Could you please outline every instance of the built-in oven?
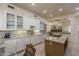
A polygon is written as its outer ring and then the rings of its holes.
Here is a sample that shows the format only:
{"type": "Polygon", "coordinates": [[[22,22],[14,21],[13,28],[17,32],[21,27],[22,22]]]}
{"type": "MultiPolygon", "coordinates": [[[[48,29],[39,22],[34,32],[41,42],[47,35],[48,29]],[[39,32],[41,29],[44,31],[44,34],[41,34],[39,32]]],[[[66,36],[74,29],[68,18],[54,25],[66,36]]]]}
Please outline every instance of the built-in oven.
{"type": "Polygon", "coordinates": [[[4,35],[5,40],[6,39],[10,38],[10,33],[9,32],[5,32],[4,35]]]}

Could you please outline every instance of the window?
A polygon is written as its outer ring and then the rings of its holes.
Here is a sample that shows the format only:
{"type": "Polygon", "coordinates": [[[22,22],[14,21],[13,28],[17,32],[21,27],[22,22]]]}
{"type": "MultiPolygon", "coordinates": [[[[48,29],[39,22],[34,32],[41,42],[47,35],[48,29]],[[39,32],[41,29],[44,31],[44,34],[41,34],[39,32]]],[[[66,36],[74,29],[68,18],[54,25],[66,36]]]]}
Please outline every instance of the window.
{"type": "Polygon", "coordinates": [[[14,29],[15,27],[15,15],[8,13],[7,14],[7,29],[14,29]]]}
{"type": "Polygon", "coordinates": [[[23,17],[21,16],[17,16],[17,29],[23,29],[23,17]]]}

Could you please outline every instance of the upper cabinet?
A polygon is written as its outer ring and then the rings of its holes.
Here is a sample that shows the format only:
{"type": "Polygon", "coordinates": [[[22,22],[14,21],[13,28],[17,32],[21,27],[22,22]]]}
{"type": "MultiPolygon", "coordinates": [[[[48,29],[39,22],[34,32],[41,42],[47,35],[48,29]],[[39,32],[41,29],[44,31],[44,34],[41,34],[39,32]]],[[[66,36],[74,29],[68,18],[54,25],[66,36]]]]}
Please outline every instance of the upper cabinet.
{"type": "Polygon", "coordinates": [[[17,16],[17,29],[23,29],[23,17],[21,16],[17,16]]]}
{"type": "Polygon", "coordinates": [[[0,25],[0,29],[4,30],[2,29],[6,30],[10,30],[11,28],[11,30],[24,29],[29,30],[30,28],[30,26],[34,26],[36,28],[33,30],[42,30],[43,29],[43,25],[42,27],[43,23],[41,24],[40,25],[40,21],[43,22],[44,22],[45,19],[37,15],[37,17],[34,16],[35,14],[23,9],[10,4],[4,4],[6,3],[0,5],[1,6],[0,11],[0,20],[1,18],[0,23],[1,21],[0,25]]]}
{"type": "Polygon", "coordinates": [[[15,29],[15,28],[19,29],[23,29],[23,17],[21,16],[15,16],[15,14],[13,14],[7,13],[7,24],[6,22],[7,27],[6,25],[7,29],[15,29]]]}
{"type": "Polygon", "coordinates": [[[6,25],[7,29],[14,29],[15,27],[15,15],[13,14],[8,13],[6,14],[7,16],[7,22],[6,24],[7,26],[6,25]]]}
{"type": "Polygon", "coordinates": [[[45,32],[46,32],[47,29],[46,28],[47,25],[42,21],[40,21],[40,31],[45,32]]]}

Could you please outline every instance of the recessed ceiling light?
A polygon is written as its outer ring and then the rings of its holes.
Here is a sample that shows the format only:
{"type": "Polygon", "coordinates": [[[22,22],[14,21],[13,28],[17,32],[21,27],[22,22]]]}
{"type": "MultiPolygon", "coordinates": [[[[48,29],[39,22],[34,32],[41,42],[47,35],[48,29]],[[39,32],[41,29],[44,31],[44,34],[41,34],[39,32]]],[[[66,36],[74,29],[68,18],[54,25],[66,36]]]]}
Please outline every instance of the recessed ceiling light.
{"type": "Polygon", "coordinates": [[[32,3],[32,5],[35,5],[35,3],[32,3]]]}
{"type": "Polygon", "coordinates": [[[43,13],[46,13],[46,10],[43,10],[43,13]]]}
{"type": "Polygon", "coordinates": [[[68,20],[71,20],[71,17],[68,17],[68,20]]]}
{"type": "Polygon", "coordinates": [[[53,17],[52,13],[51,15],[50,13],[49,17],[53,17]]]}
{"type": "Polygon", "coordinates": [[[59,11],[63,11],[62,7],[61,9],[60,7],[59,11]]]}
{"type": "Polygon", "coordinates": [[[76,7],[75,10],[79,10],[79,7],[76,7]]]}

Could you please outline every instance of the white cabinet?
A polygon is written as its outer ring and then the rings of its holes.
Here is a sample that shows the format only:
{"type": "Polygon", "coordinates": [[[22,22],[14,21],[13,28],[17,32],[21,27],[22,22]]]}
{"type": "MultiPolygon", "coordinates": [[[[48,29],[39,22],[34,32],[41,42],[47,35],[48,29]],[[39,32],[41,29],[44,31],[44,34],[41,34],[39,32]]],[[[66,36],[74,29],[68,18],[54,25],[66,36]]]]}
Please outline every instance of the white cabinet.
{"type": "Polygon", "coordinates": [[[32,13],[20,8],[16,7],[17,6],[11,5],[11,4],[0,4],[0,18],[1,20],[0,20],[1,23],[0,23],[0,29],[3,29],[4,28],[4,29],[7,29],[8,28],[8,29],[29,29],[29,26],[35,26],[35,29],[38,30],[40,29],[40,20],[43,20],[43,18],[38,16],[37,18],[33,16],[34,15],[34,13],[32,13]],[[13,9],[9,7],[8,7],[8,5],[14,7],[13,9]],[[7,21],[7,18],[10,19],[11,21],[7,21]],[[9,13],[7,14],[7,13],[9,13]],[[8,15],[8,16],[7,15],[8,15]],[[15,23],[15,24],[14,24],[15,23]]]}
{"type": "Polygon", "coordinates": [[[10,13],[6,13],[7,18],[6,19],[6,28],[9,29],[23,29],[23,17],[21,16],[19,16],[15,14],[10,13]]]}
{"type": "Polygon", "coordinates": [[[17,52],[22,50],[25,49],[24,43],[22,39],[17,39],[16,46],[17,51],[16,49],[17,52]]]}
{"type": "Polygon", "coordinates": [[[7,29],[15,29],[15,15],[13,14],[8,13],[6,14],[7,16],[7,23],[6,21],[7,24],[6,25],[7,29]]]}
{"type": "Polygon", "coordinates": [[[16,39],[12,39],[5,41],[4,45],[5,43],[5,56],[7,54],[11,54],[15,53],[16,55],[16,52],[20,51],[26,48],[26,45],[31,43],[32,44],[34,45],[39,43],[43,41],[45,36],[46,35],[38,35],[34,36],[30,36],[25,38],[16,39]]]}
{"type": "Polygon", "coordinates": [[[39,43],[43,41],[44,39],[44,35],[34,35],[36,36],[31,36],[30,38],[30,42],[34,45],[39,43]]]}
{"type": "Polygon", "coordinates": [[[30,41],[30,37],[25,37],[27,38],[23,38],[24,44],[25,46],[30,43],[32,43],[30,41]]]}
{"type": "Polygon", "coordinates": [[[10,54],[15,53],[22,50],[26,48],[26,45],[30,43],[29,38],[28,36],[28,38],[16,39],[10,40],[12,39],[5,41],[4,45],[5,43],[5,54],[10,53],[10,54]]]}
{"type": "Polygon", "coordinates": [[[5,20],[4,19],[4,10],[5,10],[3,5],[4,4],[0,3],[0,29],[4,29],[5,25],[4,24],[5,20]]]}
{"type": "Polygon", "coordinates": [[[34,36],[31,36],[30,39],[31,44],[35,45],[37,40],[34,36]]]}
{"type": "Polygon", "coordinates": [[[17,16],[17,29],[23,29],[23,17],[21,16],[17,16]]]}
{"type": "Polygon", "coordinates": [[[3,44],[5,44],[5,53],[16,53],[16,41],[12,40],[8,40],[10,41],[7,41],[3,44]]]}

